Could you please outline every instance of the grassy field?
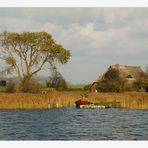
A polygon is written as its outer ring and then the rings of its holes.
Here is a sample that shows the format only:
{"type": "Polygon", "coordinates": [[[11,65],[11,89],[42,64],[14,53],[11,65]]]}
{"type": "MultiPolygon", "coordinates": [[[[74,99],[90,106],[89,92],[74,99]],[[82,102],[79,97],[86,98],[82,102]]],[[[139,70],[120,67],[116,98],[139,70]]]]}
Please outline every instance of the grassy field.
{"type": "Polygon", "coordinates": [[[117,102],[117,107],[123,108],[134,109],[148,109],[148,93],[140,92],[117,93],[89,93],[80,91],[67,91],[63,92],[53,92],[45,94],[39,94],[19,93],[0,93],[0,109],[45,109],[56,108],[69,107],[73,107],[76,100],[83,99],[93,102],[117,102]],[[84,99],[83,96],[86,96],[84,99]]]}

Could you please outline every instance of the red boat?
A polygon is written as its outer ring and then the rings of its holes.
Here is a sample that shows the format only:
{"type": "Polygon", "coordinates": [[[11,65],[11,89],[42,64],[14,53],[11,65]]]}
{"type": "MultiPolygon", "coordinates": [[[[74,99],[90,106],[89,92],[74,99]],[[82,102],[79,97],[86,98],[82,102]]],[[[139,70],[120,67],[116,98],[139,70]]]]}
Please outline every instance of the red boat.
{"type": "Polygon", "coordinates": [[[80,105],[87,105],[94,104],[92,102],[81,100],[79,100],[75,102],[77,108],[80,108],[80,105]]]}

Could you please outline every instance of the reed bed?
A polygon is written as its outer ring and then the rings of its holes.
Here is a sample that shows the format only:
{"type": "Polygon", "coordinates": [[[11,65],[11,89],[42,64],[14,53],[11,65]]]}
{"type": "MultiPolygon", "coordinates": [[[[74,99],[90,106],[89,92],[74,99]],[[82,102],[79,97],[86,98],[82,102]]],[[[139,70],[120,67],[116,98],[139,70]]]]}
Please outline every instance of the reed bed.
{"type": "Polygon", "coordinates": [[[125,93],[102,93],[90,94],[90,96],[89,97],[93,99],[94,103],[95,101],[102,102],[115,102],[117,103],[117,107],[121,108],[136,109],[148,109],[148,93],[142,92],[127,92],[125,93]]]}
{"type": "Polygon", "coordinates": [[[116,93],[88,93],[87,97],[85,97],[85,98],[81,96],[82,91],[66,91],[64,92],[52,92],[45,94],[40,94],[20,93],[0,93],[0,109],[49,109],[56,108],[69,107],[73,107],[75,102],[76,101],[80,99],[84,99],[88,101],[95,102],[115,102],[119,105],[117,107],[123,108],[134,109],[148,109],[148,93],[140,92],[136,92],[116,93]]]}

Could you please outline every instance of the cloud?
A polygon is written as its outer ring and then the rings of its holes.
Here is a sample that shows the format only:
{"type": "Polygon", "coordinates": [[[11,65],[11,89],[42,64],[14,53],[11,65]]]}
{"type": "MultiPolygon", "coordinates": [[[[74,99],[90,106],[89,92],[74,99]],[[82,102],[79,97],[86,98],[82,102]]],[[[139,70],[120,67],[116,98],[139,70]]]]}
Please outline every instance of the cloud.
{"type": "Polygon", "coordinates": [[[68,64],[64,66],[58,66],[63,75],[70,81],[76,83],[87,83],[91,81],[111,64],[120,63],[120,64],[137,65],[142,65],[143,67],[147,64],[148,46],[148,8],[0,8],[0,30],[1,32],[5,30],[10,31],[46,31],[52,34],[54,39],[61,44],[66,48],[71,50],[73,56],[68,64]],[[84,76],[86,72],[89,75],[84,76]]]}
{"type": "Polygon", "coordinates": [[[62,43],[67,47],[71,49],[74,49],[76,55],[79,54],[81,55],[81,51],[84,55],[94,55],[107,52],[107,53],[111,54],[115,49],[111,49],[110,50],[111,46],[116,46],[117,43],[122,43],[122,41],[127,39],[128,33],[129,28],[117,28],[105,30],[98,30],[94,28],[95,24],[91,23],[86,24],[84,25],[76,24],[72,24],[67,27],[62,26],[55,24],[47,23],[49,24],[47,24],[43,26],[42,30],[47,30],[45,31],[51,32],[57,40],[62,43]],[[101,50],[104,49],[103,51],[101,50]]]}

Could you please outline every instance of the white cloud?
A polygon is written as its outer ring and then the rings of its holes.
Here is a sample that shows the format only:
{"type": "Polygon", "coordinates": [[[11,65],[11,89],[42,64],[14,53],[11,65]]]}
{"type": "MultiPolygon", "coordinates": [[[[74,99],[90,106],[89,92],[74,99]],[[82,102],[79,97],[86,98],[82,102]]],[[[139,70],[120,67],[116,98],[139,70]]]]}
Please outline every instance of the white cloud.
{"type": "Polygon", "coordinates": [[[87,82],[92,80],[98,74],[100,69],[106,69],[108,65],[113,64],[117,62],[123,64],[147,65],[147,59],[148,49],[147,51],[148,43],[148,8],[0,8],[0,31],[8,30],[9,31],[46,31],[52,34],[54,39],[59,43],[60,43],[66,48],[70,49],[73,55],[68,65],[59,69],[63,72],[63,73],[70,81],[77,82],[87,82]],[[89,71],[92,71],[88,77],[84,78],[84,73],[89,73],[89,71]],[[77,70],[77,78],[75,73],[77,70]]]}
{"type": "MultiPolygon", "coordinates": [[[[76,24],[72,24],[67,27],[62,26],[55,24],[53,24],[49,23],[44,26],[43,26],[42,30],[45,30],[52,33],[59,42],[61,42],[68,47],[77,50],[78,48],[78,52],[81,53],[81,51],[84,52],[89,52],[89,55],[94,53],[92,52],[94,51],[96,55],[96,51],[98,52],[98,51],[102,52],[101,49],[104,48],[108,49],[110,46],[111,45],[119,43],[121,41],[126,39],[128,34],[129,28],[117,28],[105,30],[96,30],[93,23],[89,23],[85,25],[76,24]],[[96,50],[97,48],[99,50],[96,50]]],[[[113,48],[112,50],[114,50],[113,48]]]]}

